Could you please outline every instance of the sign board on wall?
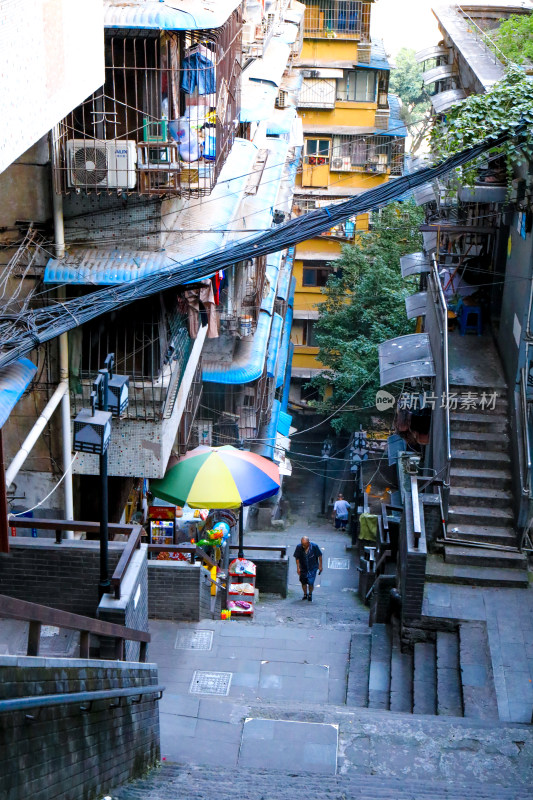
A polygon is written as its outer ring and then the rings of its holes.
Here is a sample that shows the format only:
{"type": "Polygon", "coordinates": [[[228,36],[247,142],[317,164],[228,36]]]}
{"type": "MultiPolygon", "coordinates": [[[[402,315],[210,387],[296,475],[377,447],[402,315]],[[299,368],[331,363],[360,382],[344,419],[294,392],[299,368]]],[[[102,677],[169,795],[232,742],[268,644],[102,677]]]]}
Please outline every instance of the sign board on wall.
{"type": "Polygon", "coordinates": [[[104,83],[104,49],[103,0],[0,0],[0,107],[2,111],[2,134],[0,138],[0,173],[4,170],[72,110],[104,83]]]}

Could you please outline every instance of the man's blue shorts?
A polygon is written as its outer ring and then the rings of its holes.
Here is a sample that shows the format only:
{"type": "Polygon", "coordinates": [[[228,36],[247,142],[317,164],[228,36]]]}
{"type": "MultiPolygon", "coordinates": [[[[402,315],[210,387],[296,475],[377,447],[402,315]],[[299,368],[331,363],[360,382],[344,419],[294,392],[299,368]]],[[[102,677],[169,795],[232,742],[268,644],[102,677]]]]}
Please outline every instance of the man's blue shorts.
{"type": "Polygon", "coordinates": [[[309,570],[306,574],[302,570],[300,573],[300,577],[299,579],[302,585],[309,585],[313,586],[317,575],[318,569],[309,570]]]}

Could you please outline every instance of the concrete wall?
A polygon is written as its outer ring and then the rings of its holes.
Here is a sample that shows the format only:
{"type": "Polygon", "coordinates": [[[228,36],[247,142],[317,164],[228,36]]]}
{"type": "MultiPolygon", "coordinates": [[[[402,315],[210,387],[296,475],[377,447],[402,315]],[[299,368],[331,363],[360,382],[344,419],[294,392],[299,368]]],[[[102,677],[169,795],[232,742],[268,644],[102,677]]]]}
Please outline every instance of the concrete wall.
{"type": "Polygon", "coordinates": [[[422,535],[417,549],[414,548],[414,543],[412,521],[412,504],[411,495],[406,492],[404,510],[400,531],[399,553],[400,569],[400,589],[402,601],[402,622],[412,620],[419,619],[421,615],[424,590],[427,554],[422,503],[420,503],[420,510],[422,526],[422,535]]]}
{"type": "MultiPolygon", "coordinates": [[[[153,694],[144,696],[139,704],[132,704],[130,698],[123,698],[119,708],[110,709],[111,700],[95,702],[89,712],[82,712],[79,705],[66,705],[0,714],[0,796],[5,800],[92,800],[105,794],[114,786],[140,775],[159,760],[159,710],[153,694]],[[26,720],[26,713],[35,715],[34,721],[26,720]]],[[[142,665],[117,662],[70,659],[48,659],[11,656],[0,656],[0,700],[26,696],[154,685],[158,682],[157,665],[142,665]]]]}
{"type": "Polygon", "coordinates": [[[288,589],[289,561],[287,555],[283,558],[275,557],[271,558],[251,556],[257,568],[256,587],[260,593],[275,594],[280,594],[284,599],[287,595],[288,589]]]}
{"type": "Polygon", "coordinates": [[[208,570],[199,564],[191,565],[183,562],[157,561],[148,561],[148,615],[152,618],[165,619],[181,621],[198,621],[211,616],[211,600],[209,576],[208,570]]]}
{"type": "MultiPolygon", "coordinates": [[[[0,559],[0,594],[4,594],[17,598],[88,616],[95,617],[99,601],[98,593],[99,571],[99,543],[73,540],[64,540],[61,545],[54,544],[54,539],[18,537],[10,539],[10,554],[0,559]]],[[[109,571],[111,576],[115,568],[125,544],[109,542],[109,571]]]]}

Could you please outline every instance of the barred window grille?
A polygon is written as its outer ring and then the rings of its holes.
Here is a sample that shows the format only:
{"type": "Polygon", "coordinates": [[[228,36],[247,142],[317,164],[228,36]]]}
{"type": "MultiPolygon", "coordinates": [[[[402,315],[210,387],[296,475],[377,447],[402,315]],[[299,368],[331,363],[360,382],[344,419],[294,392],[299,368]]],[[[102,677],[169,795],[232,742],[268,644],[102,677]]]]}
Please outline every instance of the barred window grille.
{"type": "Polygon", "coordinates": [[[376,102],[377,72],[369,69],[362,69],[360,70],[346,70],[342,79],[337,80],[337,100],[342,101],[365,102],[376,102]]]}
{"type": "Polygon", "coordinates": [[[307,0],[304,21],[304,37],[321,38],[359,39],[369,42],[370,34],[370,2],[362,2],[358,0],[307,0]]]}

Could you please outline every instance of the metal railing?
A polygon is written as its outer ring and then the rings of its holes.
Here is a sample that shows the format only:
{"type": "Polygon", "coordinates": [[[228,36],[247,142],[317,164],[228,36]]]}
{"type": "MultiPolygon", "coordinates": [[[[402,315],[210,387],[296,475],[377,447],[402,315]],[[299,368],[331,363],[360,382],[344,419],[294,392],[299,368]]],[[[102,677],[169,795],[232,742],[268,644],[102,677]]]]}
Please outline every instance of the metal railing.
{"type": "MultiPolygon", "coordinates": [[[[96,690],[88,692],[63,693],[15,698],[0,701],[0,713],[20,711],[25,711],[29,709],[38,709],[61,705],[80,704],[80,710],[86,713],[92,710],[92,702],[118,698],[120,702],[111,704],[108,708],[112,710],[121,706],[121,698],[126,697],[136,697],[140,699],[132,701],[132,705],[140,703],[142,696],[149,694],[157,694],[156,701],[160,700],[166,687],[161,685],[149,685],[145,686],[106,690],[96,690]]],[[[32,720],[36,718],[32,715],[26,715],[27,719],[32,720]]]]}
{"type": "MultiPolygon", "coordinates": [[[[427,327],[431,342],[436,371],[435,386],[437,396],[443,398],[444,402],[440,404],[443,412],[443,432],[439,431],[440,426],[434,424],[434,433],[441,436],[438,450],[444,453],[444,463],[439,464],[437,469],[438,477],[443,479],[445,484],[449,484],[451,463],[451,439],[449,397],[449,360],[448,337],[448,310],[438,271],[438,265],[436,259],[432,255],[432,270],[428,278],[428,302],[426,319],[427,327]],[[433,305],[429,302],[433,298],[433,305]],[[431,322],[436,323],[436,328],[431,322]]],[[[434,454],[438,449],[434,448],[434,454]]]]}
{"type": "Polygon", "coordinates": [[[27,656],[39,656],[41,629],[42,625],[78,631],[80,635],[79,648],[79,658],[89,658],[91,635],[115,639],[115,659],[124,661],[124,647],[125,641],[140,642],[139,662],[146,662],[147,646],[151,639],[150,633],[120,625],[29,602],[4,595],[0,595],[0,617],[28,622],[29,626],[26,652],[27,656]]]}
{"type": "Polygon", "coordinates": [[[148,553],[158,553],[162,552],[186,554],[190,556],[190,563],[194,563],[195,559],[197,558],[201,559],[203,564],[211,568],[215,567],[216,565],[215,561],[200,547],[193,545],[170,544],[166,545],[152,544],[148,546],[148,553]]]}
{"type": "Polygon", "coordinates": [[[494,63],[500,62],[505,65],[510,64],[509,60],[492,39],[475,21],[459,4],[457,8],[472,27],[472,32],[476,40],[481,43],[490,54],[494,60],[494,63]]]}
{"type": "MultiPolygon", "coordinates": [[[[243,549],[244,551],[257,552],[263,551],[268,552],[280,552],[280,558],[286,557],[287,551],[287,546],[273,546],[267,545],[263,546],[259,545],[244,545],[243,549]]],[[[238,550],[240,546],[236,545],[230,545],[229,548],[231,550],[238,550]]]]}
{"type": "Polygon", "coordinates": [[[526,390],[527,384],[527,377],[525,367],[520,368],[520,406],[521,416],[522,436],[523,460],[524,473],[522,476],[522,494],[531,496],[531,473],[532,461],[530,440],[529,433],[528,407],[526,390]]]}

